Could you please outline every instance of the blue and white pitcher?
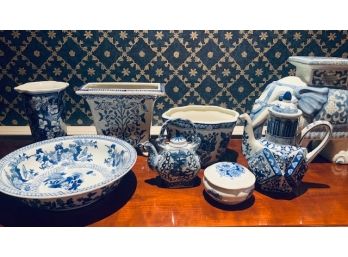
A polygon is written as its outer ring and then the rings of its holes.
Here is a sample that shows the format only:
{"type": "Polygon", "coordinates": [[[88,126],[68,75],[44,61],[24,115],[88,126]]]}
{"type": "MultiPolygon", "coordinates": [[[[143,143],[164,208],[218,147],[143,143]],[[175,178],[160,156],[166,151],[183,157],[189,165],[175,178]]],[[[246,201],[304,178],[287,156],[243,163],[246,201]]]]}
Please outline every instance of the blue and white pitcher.
{"type": "Polygon", "coordinates": [[[296,193],[309,164],[319,153],[327,143],[332,132],[332,125],[326,121],[317,121],[308,125],[300,132],[298,132],[298,125],[299,119],[302,113],[292,101],[291,103],[292,96],[290,92],[286,92],[283,96],[270,107],[268,116],[266,136],[258,140],[255,139],[251,120],[248,114],[242,114],[239,118],[245,121],[245,125],[242,144],[242,150],[251,170],[256,175],[256,184],[259,189],[270,192],[292,193],[296,193]],[[315,149],[310,152],[304,147],[300,146],[307,133],[314,129],[323,128],[325,132],[325,135],[321,142],[315,149]]]}

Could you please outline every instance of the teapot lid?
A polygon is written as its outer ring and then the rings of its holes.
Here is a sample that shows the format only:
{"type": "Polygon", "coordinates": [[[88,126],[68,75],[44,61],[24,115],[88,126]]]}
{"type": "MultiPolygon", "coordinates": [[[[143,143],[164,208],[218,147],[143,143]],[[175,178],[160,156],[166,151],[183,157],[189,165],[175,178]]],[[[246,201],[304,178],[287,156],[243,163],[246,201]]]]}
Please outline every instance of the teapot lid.
{"type": "Polygon", "coordinates": [[[272,106],[269,109],[270,113],[278,117],[285,118],[293,118],[291,119],[297,118],[302,115],[302,111],[297,108],[296,101],[292,100],[292,96],[291,92],[287,91],[288,92],[285,92],[283,96],[280,96],[278,101],[273,102],[272,106]]]}
{"type": "Polygon", "coordinates": [[[184,137],[180,136],[176,136],[178,137],[172,137],[169,142],[169,146],[179,148],[184,147],[188,145],[187,141],[184,137]]]}
{"type": "Polygon", "coordinates": [[[229,190],[244,189],[254,186],[256,178],[254,174],[245,167],[237,163],[229,162],[220,162],[210,166],[205,169],[204,174],[205,179],[215,186],[225,189],[229,190]]]}

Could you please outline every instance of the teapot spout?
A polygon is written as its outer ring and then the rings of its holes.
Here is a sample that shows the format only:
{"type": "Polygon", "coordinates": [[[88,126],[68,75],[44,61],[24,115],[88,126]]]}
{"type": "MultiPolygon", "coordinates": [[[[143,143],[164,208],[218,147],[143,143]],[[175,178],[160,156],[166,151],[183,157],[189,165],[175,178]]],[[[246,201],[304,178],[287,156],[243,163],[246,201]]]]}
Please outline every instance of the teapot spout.
{"type": "Polygon", "coordinates": [[[156,149],[153,144],[148,141],[146,141],[143,145],[143,146],[148,153],[148,163],[150,168],[154,170],[157,165],[158,161],[158,153],[156,149]]]}
{"type": "Polygon", "coordinates": [[[255,153],[261,151],[263,148],[263,146],[259,141],[255,139],[255,137],[250,116],[246,113],[240,115],[240,119],[245,121],[244,130],[242,141],[242,151],[247,160],[255,153]]]}

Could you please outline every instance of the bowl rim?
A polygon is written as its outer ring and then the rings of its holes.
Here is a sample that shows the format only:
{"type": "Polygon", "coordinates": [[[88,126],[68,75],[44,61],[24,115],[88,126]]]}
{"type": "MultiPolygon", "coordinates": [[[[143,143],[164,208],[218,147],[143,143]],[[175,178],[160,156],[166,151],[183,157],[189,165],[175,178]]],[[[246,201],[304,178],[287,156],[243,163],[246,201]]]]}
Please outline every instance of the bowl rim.
{"type": "Polygon", "coordinates": [[[233,115],[234,117],[230,119],[227,119],[219,121],[209,121],[205,122],[201,121],[197,121],[191,120],[194,124],[207,125],[233,123],[237,122],[238,119],[240,114],[236,111],[231,109],[224,108],[219,106],[211,105],[187,105],[189,106],[185,106],[175,107],[171,108],[162,114],[162,118],[167,120],[174,119],[174,117],[171,117],[172,114],[178,111],[193,110],[199,110],[203,111],[207,110],[216,111],[222,113],[227,113],[233,115]]]}
{"type": "Polygon", "coordinates": [[[81,190],[69,193],[35,193],[23,195],[8,191],[7,189],[12,189],[1,182],[0,183],[0,192],[17,198],[26,199],[35,199],[40,200],[49,199],[66,198],[85,194],[105,187],[112,184],[120,179],[130,171],[136,162],[137,158],[137,153],[133,146],[125,141],[115,137],[106,136],[102,135],[77,135],[73,136],[67,136],[59,137],[34,143],[28,145],[20,148],[8,154],[1,159],[0,160],[0,182],[2,180],[1,175],[4,170],[3,168],[13,156],[15,156],[28,150],[40,146],[52,143],[72,140],[79,139],[100,139],[119,144],[126,148],[130,152],[130,156],[129,160],[125,166],[118,172],[108,179],[88,187],[87,189],[81,189],[81,190]]]}

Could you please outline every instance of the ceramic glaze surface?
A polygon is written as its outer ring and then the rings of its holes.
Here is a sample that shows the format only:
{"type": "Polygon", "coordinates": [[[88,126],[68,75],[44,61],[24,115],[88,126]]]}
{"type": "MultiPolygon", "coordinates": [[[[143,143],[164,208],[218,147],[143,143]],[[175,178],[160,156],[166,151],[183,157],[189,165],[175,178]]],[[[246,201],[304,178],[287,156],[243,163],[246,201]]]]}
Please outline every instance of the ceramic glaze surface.
{"type": "MultiPolygon", "coordinates": [[[[176,118],[188,119],[192,121],[195,125],[197,133],[201,140],[201,144],[197,151],[197,152],[200,157],[202,167],[206,167],[220,160],[223,156],[226,150],[229,141],[231,137],[239,115],[237,112],[219,107],[213,106],[204,106],[194,105],[192,106],[174,108],[163,114],[164,121],[165,120],[176,118]]],[[[192,136],[192,131],[187,124],[177,119],[176,121],[171,123],[168,127],[168,132],[170,136],[178,136],[182,135],[186,137],[192,136]]]]}
{"type": "Polygon", "coordinates": [[[157,152],[156,148],[151,143],[147,142],[143,145],[149,153],[148,163],[149,167],[157,171],[164,182],[170,187],[183,187],[190,186],[192,181],[196,176],[201,167],[199,157],[196,152],[197,149],[200,143],[200,139],[197,135],[194,124],[187,120],[179,120],[191,128],[192,132],[190,136],[191,141],[189,143],[186,138],[182,136],[174,137],[167,139],[168,135],[164,136],[165,132],[171,123],[175,122],[177,120],[169,120],[163,124],[159,137],[157,140],[157,145],[160,150],[157,152]]]}
{"type": "Polygon", "coordinates": [[[18,92],[23,93],[24,103],[32,135],[36,141],[39,141],[67,135],[66,134],[66,126],[62,119],[62,114],[64,107],[62,98],[63,96],[63,91],[68,85],[68,83],[52,81],[43,81],[39,82],[33,82],[24,84],[15,88],[18,92]]]}
{"type": "Polygon", "coordinates": [[[335,88],[344,89],[348,90],[348,58],[322,57],[293,56],[288,59],[290,63],[296,66],[296,75],[306,82],[308,85],[320,87],[330,87],[335,88]]]}
{"type": "MultiPolygon", "coordinates": [[[[269,107],[273,105],[286,91],[290,91],[294,100],[297,104],[297,107],[303,112],[303,116],[299,119],[299,130],[313,122],[320,121],[327,121],[331,123],[333,128],[331,137],[332,145],[334,145],[322,152],[322,155],[333,162],[342,163],[348,163],[348,152],[347,147],[339,143],[340,140],[346,141],[348,137],[348,90],[336,89],[323,87],[321,88],[309,87],[297,77],[287,77],[279,81],[275,81],[268,85],[259,98],[256,100],[251,112],[252,124],[256,138],[260,138],[262,128],[268,118],[269,111],[269,107]]],[[[306,134],[306,139],[321,140],[326,135],[326,131],[319,127],[306,134]]]]}
{"type": "Polygon", "coordinates": [[[205,169],[204,173],[203,184],[207,193],[214,199],[220,203],[229,204],[237,204],[244,201],[249,198],[252,194],[254,188],[255,180],[255,176],[246,168],[241,165],[236,163],[226,162],[220,162],[210,166],[205,169]]]}
{"type": "Polygon", "coordinates": [[[39,207],[52,210],[61,210],[72,209],[82,207],[95,201],[104,195],[118,184],[120,179],[129,171],[136,161],[136,153],[133,147],[121,140],[114,138],[102,136],[70,136],[44,141],[24,147],[4,157],[0,162],[0,189],[3,193],[11,195],[20,199],[31,206],[39,207]]]}
{"type": "MultiPolygon", "coordinates": [[[[298,188],[307,169],[308,165],[314,158],[325,146],[328,142],[332,129],[331,124],[326,121],[317,121],[306,126],[300,133],[299,140],[296,133],[297,128],[292,125],[297,125],[297,119],[300,117],[291,112],[287,112],[285,108],[279,108],[283,110],[282,119],[274,119],[279,115],[272,111],[269,112],[268,125],[266,133],[266,137],[256,140],[253,130],[252,122],[248,114],[244,114],[239,117],[246,122],[242,142],[242,147],[243,153],[248,162],[249,167],[256,177],[257,186],[262,190],[270,192],[291,193],[296,194],[298,188]],[[308,132],[319,127],[325,128],[325,136],[317,147],[308,154],[307,149],[299,146],[308,132]],[[291,130],[288,129],[290,126],[291,130]]],[[[286,100],[283,106],[287,105],[286,100]]],[[[282,105],[280,101],[278,104],[282,105]]]]}
{"type": "Polygon", "coordinates": [[[244,168],[239,165],[235,165],[225,162],[221,162],[223,163],[218,163],[216,166],[217,173],[221,176],[224,177],[237,177],[241,176],[244,172],[244,168]]]}
{"type": "MultiPolygon", "coordinates": [[[[291,78],[291,82],[275,81],[268,85],[261,95],[256,101],[251,111],[251,115],[254,128],[258,127],[265,122],[268,116],[268,107],[272,106],[276,100],[280,97],[287,91],[291,92],[293,99],[297,102],[297,106],[303,113],[303,124],[304,126],[314,121],[321,120],[329,121],[333,126],[333,137],[336,138],[348,137],[348,90],[321,88],[310,87],[300,84],[298,78],[291,78]]],[[[314,138],[319,135],[310,132],[309,137],[314,138]]]]}
{"type": "Polygon", "coordinates": [[[98,134],[113,136],[123,139],[135,147],[149,139],[153,108],[153,104],[156,97],[163,94],[163,88],[157,83],[93,83],[85,85],[81,90],[76,93],[85,97],[91,109],[94,121],[98,134]]]}

